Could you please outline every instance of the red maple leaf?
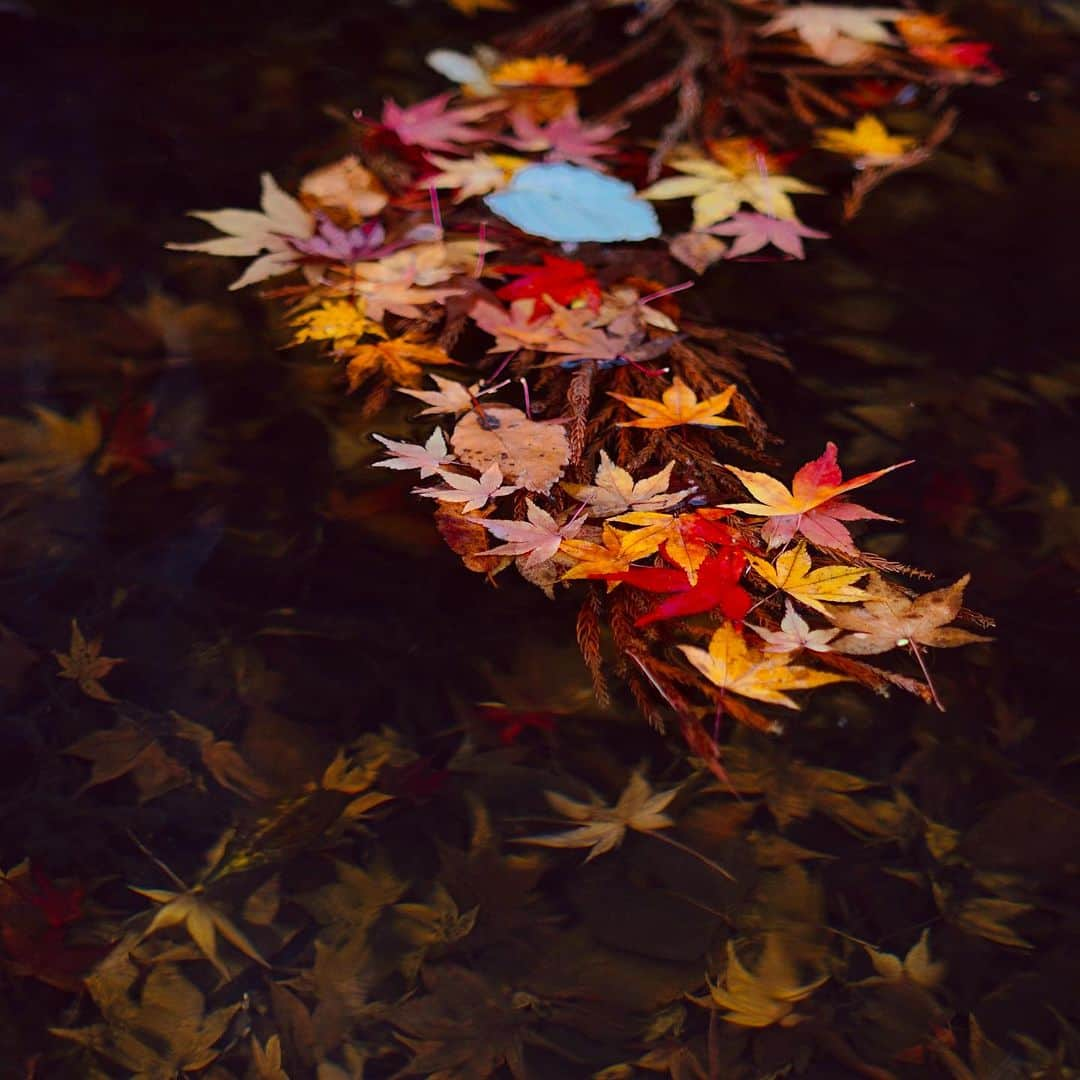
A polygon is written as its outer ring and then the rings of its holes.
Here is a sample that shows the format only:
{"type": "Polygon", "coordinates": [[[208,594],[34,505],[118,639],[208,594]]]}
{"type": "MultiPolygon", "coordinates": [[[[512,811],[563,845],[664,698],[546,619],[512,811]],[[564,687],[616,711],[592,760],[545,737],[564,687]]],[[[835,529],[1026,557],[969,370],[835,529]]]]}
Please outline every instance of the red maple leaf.
{"type": "Polygon", "coordinates": [[[869,110],[880,109],[892,104],[905,89],[904,82],[875,79],[862,79],[854,82],[849,90],[842,92],[840,96],[860,109],[869,110]]]}
{"type": "Polygon", "coordinates": [[[535,298],[532,319],[551,313],[552,309],[545,301],[546,296],[563,306],[568,306],[576,301],[583,301],[594,311],[599,308],[601,295],[599,284],[582,262],[544,254],[542,264],[503,265],[491,268],[495,272],[521,276],[496,290],[496,296],[509,302],[525,298],[535,298]]]}
{"type": "Polygon", "coordinates": [[[147,474],[154,470],[150,460],[170,448],[171,443],[151,434],[150,428],[156,408],[152,402],[138,403],[124,402],[115,412],[99,407],[98,412],[107,437],[97,468],[99,473],[104,474],[113,469],[125,469],[132,473],[147,474]]]}
{"type": "Polygon", "coordinates": [[[41,871],[21,868],[0,879],[0,940],[11,971],[17,975],[31,977],[65,991],[76,992],[82,988],[82,975],[109,950],[107,945],[70,945],[66,941],[67,927],[81,918],[85,889],[78,885],[62,889],[41,871]]]}
{"type": "Polygon", "coordinates": [[[737,584],[745,566],[745,557],[740,549],[726,546],[706,559],[698,569],[696,584],[692,584],[686,572],[680,568],[656,567],[634,567],[624,572],[602,575],[605,580],[620,581],[646,591],[673,594],[648,613],[638,618],[634,625],[640,628],[662,620],[682,617],[718,609],[726,618],[738,622],[745,616],[751,605],[751,596],[737,584]]]}
{"type": "Polygon", "coordinates": [[[505,745],[514,745],[524,732],[530,728],[545,733],[552,733],[555,729],[555,713],[537,710],[517,710],[494,704],[482,704],[477,707],[480,714],[499,728],[499,740],[505,745]]]}
{"type": "Polygon", "coordinates": [[[937,44],[918,45],[911,48],[911,53],[928,63],[952,70],[982,70],[992,74],[1001,74],[1001,68],[990,58],[989,53],[992,47],[989,43],[973,41],[974,42],[952,42],[937,44]]]}

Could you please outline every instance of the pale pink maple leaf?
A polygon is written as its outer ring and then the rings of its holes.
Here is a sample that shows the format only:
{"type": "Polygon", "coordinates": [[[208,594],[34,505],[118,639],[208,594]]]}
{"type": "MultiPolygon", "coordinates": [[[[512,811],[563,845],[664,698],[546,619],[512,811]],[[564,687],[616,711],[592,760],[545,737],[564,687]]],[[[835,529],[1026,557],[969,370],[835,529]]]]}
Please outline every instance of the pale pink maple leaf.
{"type": "Polygon", "coordinates": [[[441,489],[412,489],[415,494],[445,502],[461,503],[463,512],[480,510],[492,499],[517,491],[517,485],[504,485],[502,472],[498,464],[493,464],[478,478],[439,470],[440,477],[447,483],[448,487],[441,489]]]}
{"type": "Polygon", "coordinates": [[[708,228],[705,232],[717,236],[733,236],[738,237],[723,257],[729,259],[757,252],[770,243],[793,258],[802,260],[806,258],[802,238],[826,239],[830,234],[809,227],[795,219],[781,219],[758,213],[738,212],[731,218],[708,228]]]}
{"type": "Polygon", "coordinates": [[[517,556],[528,554],[525,564],[527,569],[549,560],[556,554],[563,539],[574,538],[585,523],[585,516],[575,517],[560,527],[550,514],[540,508],[531,500],[526,500],[527,520],[495,520],[483,518],[469,519],[483,526],[498,538],[507,542],[482,553],[488,555],[500,555],[517,556]]]}
{"type": "Polygon", "coordinates": [[[516,111],[510,116],[516,138],[505,137],[502,141],[516,149],[529,152],[547,151],[543,160],[572,162],[587,167],[597,167],[596,156],[615,154],[616,148],[606,142],[626,125],[597,124],[587,125],[583,123],[576,109],[570,109],[544,126],[539,125],[532,117],[523,111],[516,111]]]}
{"type": "MultiPolygon", "coordinates": [[[[513,301],[509,310],[482,298],[472,305],[468,313],[478,327],[497,339],[489,352],[506,352],[526,348],[548,353],[579,353],[584,346],[595,343],[597,331],[583,324],[593,314],[586,309],[565,314],[535,317],[536,299],[531,297],[513,301]]],[[[559,309],[564,313],[570,309],[559,309]]]]}
{"type": "Polygon", "coordinates": [[[390,99],[385,99],[382,120],[383,126],[394,132],[402,143],[439,151],[455,151],[459,144],[477,142],[490,138],[489,133],[469,127],[469,123],[478,120],[503,107],[501,102],[486,102],[461,108],[448,108],[448,103],[454,95],[451,91],[407,107],[399,106],[390,99]]]}
{"type": "Polygon", "coordinates": [[[373,463],[374,467],[381,467],[395,470],[420,469],[420,479],[425,479],[440,472],[443,466],[451,463],[456,459],[449,453],[442,429],[436,428],[424,445],[392,440],[378,434],[373,433],[372,437],[385,447],[392,457],[373,463]]]}
{"type": "Polygon", "coordinates": [[[811,630],[809,625],[794,609],[790,600],[785,600],[785,614],[778,630],[771,630],[751,624],[746,624],[767,643],[762,650],[767,653],[786,653],[804,649],[816,652],[828,652],[833,650],[829,644],[841,631],[837,628],[819,629],[811,630]]]}

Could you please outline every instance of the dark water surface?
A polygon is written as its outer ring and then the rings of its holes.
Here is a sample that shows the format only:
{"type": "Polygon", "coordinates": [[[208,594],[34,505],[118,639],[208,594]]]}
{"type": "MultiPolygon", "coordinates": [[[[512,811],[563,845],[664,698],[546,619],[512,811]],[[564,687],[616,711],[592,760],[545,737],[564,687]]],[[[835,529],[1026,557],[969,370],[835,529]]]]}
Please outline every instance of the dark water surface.
{"type": "MultiPolygon", "coordinates": [[[[469,29],[440,5],[316,4],[277,13],[258,5],[178,5],[157,13],[138,5],[46,5],[33,17],[0,10],[1,211],[30,198],[49,218],[0,233],[9,262],[0,279],[0,413],[26,419],[29,405],[131,425],[128,463],[74,477],[62,495],[54,474],[26,474],[0,489],[0,870],[29,858],[55,878],[84,882],[114,929],[135,910],[124,883],[165,888],[132,836],[187,878],[230,819],[211,780],[143,801],[117,781],[75,798],[87,766],[61,750],[114,722],[112,706],[83,698],[56,677],[51,651],[68,649],[71,618],[123,663],[105,679],[123,717],[158,732],[179,712],[238,745],[282,791],[364,732],[399,730],[431,774],[442,777],[474,701],[563,714],[579,776],[610,776],[605,759],[667,767],[661,739],[632,717],[590,715],[588,681],[574,650],[573,601],[551,603],[507,573],[492,590],[449,555],[405,484],[363,468],[372,456],[360,402],[344,398],[326,362],[284,351],[257,296],[226,292],[236,263],[165,253],[165,241],[195,238],[187,209],[256,205],[258,173],[269,169],[283,185],[350,149],[340,114],[438,90],[421,57],[435,45],[466,45],[469,29]],[[48,244],[49,224],[67,227],[48,244]]],[[[1037,898],[1015,927],[1035,948],[993,948],[973,937],[950,941],[950,1006],[960,1018],[977,1008],[997,1032],[1028,1031],[1052,1048],[1061,1030],[1045,1003],[1078,1022],[1074,972],[1080,970],[1076,712],[1076,572],[1080,565],[1080,514],[1069,491],[1076,478],[1080,113],[1077,50],[1067,19],[1002,1],[958,8],[956,14],[994,44],[1009,77],[999,86],[959,92],[960,130],[933,164],[887,183],[853,224],[810,219],[836,234],[804,263],[745,263],[716,270],[700,301],[717,323],[763,333],[788,349],[798,374],[762,373],[766,415],[792,467],[835,438],[852,473],[913,456],[918,463],[873,503],[905,524],[877,531],[873,549],[935,572],[939,584],[972,572],[968,603],[999,621],[997,649],[933,657],[950,712],[854,692],[810,713],[790,737],[792,752],[823,766],[902,785],[928,820],[960,831],[967,855],[947,872],[958,889],[976,872],[1014,875],[1037,898]]],[[[827,825],[793,838],[843,855],[828,868],[831,923],[872,938],[938,918],[932,908],[910,911],[870,871],[892,857],[827,825]]],[[[52,1044],[44,1029],[87,1022],[73,995],[8,968],[0,974],[0,1077],[29,1075],[23,1063],[52,1044]]],[[[406,778],[397,793],[414,807],[381,835],[387,851],[406,850],[451,818],[466,843],[466,811],[406,778]]],[[[641,953],[664,962],[698,954],[671,927],[686,915],[648,899],[633,934],[657,939],[641,953]]],[[[605,882],[594,883],[565,930],[602,936],[605,882]]],[[[528,779],[525,765],[477,788],[492,801],[528,779]]],[[[633,880],[611,887],[610,911],[636,905],[633,880]]],[[[586,1077],[601,1065],[591,1063],[537,1075],[586,1077]]],[[[855,1076],[841,1066],[817,1064],[809,1076],[855,1076]]],[[[403,432],[401,407],[380,430],[403,432]]],[[[903,1075],[951,1075],[936,1064],[903,1075]]],[[[424,872],[406,853],[400,874],[424,872]]],[[[44,1077],[84,1074],[46,1065],[44,1077]]],[[[604,943],[622,948],[617,926],[604,943]]]]}

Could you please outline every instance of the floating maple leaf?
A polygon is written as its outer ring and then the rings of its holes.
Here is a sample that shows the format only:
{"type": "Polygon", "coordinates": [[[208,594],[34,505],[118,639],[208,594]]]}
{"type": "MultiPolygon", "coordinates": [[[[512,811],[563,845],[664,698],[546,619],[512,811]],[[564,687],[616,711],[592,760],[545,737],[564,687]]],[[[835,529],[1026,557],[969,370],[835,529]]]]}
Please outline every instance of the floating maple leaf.
{"type": "Polygon", "coordinates": [[[528,569],[553,558],[563,540],[573,538],[579,532],[585,521],[584,517],[577,517],[559,526],[550,514],[536,505],[531,499],[526,499],[527,521],[505,520],[486,518],[472,519],[499,538],[506,542],[481,554],[515,556],[528,555],[524,565],[528,569]]]}
{"type": "Polygon", "coordinates": [[[529,296],[513,301],[508,311],[487,300],[477,301],[470,310],[470,316],[479,328],[497,338],[489,352],[512,352],[526,347],[548,353],[567,354],[579,353],[591,346],[603,349],[606,343],[606,336],[602,330],[588,325],[593,317],[590,311],[564,308],[554,309],[555,299],[549,296],[544,305],[552,314],[545,315],[538,312],[541,302],[529,296]]]}
{"type": "Polygon", "coordinates": [[[720,416],[729,406],[736,389],[733,383],[719,394],[708,397],[699,401],[695,392],[676,376],[671,387],[664,391],[660,400],[630,396],[616,393],[609,395],[620,401],[633,411],[641,414],[639,419],[620,423],[619,427],[637,427],[651,429],[660,429],[688,424],[710,427],[733,426],[742,426],[740,422],[720,416]]]}
{"type": "Polygon", "coordinates": [[[730,625],[724,625],[713,634],[707,651],[696,646],[680,645],[680,649],[693,666],[719,689],[764,702],[792,709],[798,708],[796,703],[785,691],[812,688],[839,681],[847,681],[845,676],[792,665],[786,655],[768,655],[751,651],[741,634],[730,625]]]}
{"type": "Polygon", "coordinates": [[[596,156],[615,154],[616,148],[607,141],[626,125],[599,124],[589,125],[583,124],[575,106],[541,127],[526,111],[516,110],[511,117],[515,138],[504,137],[502,141],[518,150],[529,152],[545,152],[544,161],[566,161],[588,167],[597,167],[596,156]]]}
{"type": "Polygon", "coordinates": [[[953,81],[964,82],[963,73],[984,72],[990,76],[1001,76],[1001,68],[990,58],[991,44],[984,42],[950,42],[936,45],[929,44],[912,46],[909,52],[923,61],[951,72],[953,81]]]}
{"type": "Polygon", "coordinates": [[[623,542],[626,535],[605,521],[599,544],[590,540],[576,539],[565,541],[562,546],[561,553],[575,560],[576,564],[562,576],[564,580],[599,578],[628,570],[632,559],[624,549],[623,542]]]}
{"type": "Polygon", "coordinates": [[[830,234],[809,227],[794,218],[778,218],[758,213],[738,212],[726,221],[710,226],[706,233],[718,236],[736,236],[736,240],[723,257],[730,259],[754,253],[771,244],[793,258],[801,260],[806,258],[802,238],[826,239],[830,234]]]}
{"type": "Polygon", "coordinates": [[[226,236],[197,243],[170,243],[165,246],[172,250],[191,251],[223,256],[243,256],[260,255],[229,288],[234,290],[296,269],[301,256],[292,243],[311,237],[315,231],[315,217],[295,199],[283,191],[268,172],[262,175],[261,212],[237,209],[227,209],[216,211],[191,211],[190,216],[203,219],[226,236]]]}
{"type": "Polygon", "coordinates": [[[573,498],[589,507],[590,516],[603,518],[632,511],[663,511],[678,504],[691,494],[693,489],[667,492],[675,462],[670,462],[656,474],[636,481],[628,471],[614,464],[606,451],[600,450],[600,462],[592,485],[573,484],[564,482],[562,486],[573,498]]]}
{"type": "Polygon", "coordinates": [[[86,640],[76,621],[72,618],[69,650],[66,654],[54,651],[54,655],[60,666],[59,677],[75,681],[82,692],[93,699],[104,702],[116,701],[105,689],[99,681],[125,660],[101,655],[102,639],[86,640]]]}
{"type": "Polygon", "coordinates": [[[697,274],[701,274],[723,257],[727,249],[727,243],[706,231],[691,230],[677,235],[668,244],[672,257],[690,268],[697,274]]]}
{"type": "Polygon", "coordinates": [[[489,134],[468,126],[472,122],[479,120],[504,107],[501,101],[484,102],[461,108],[448,108],[454,92],[447,92],[408,107],[399,106],[390,99],[385,99],[382,120],[382,125],[392,131],[407,146],[420,146],[430,150],[455,151],[459,144],[481,141],[489,138],[489,134]]]}
{"type": "Polygon", "coordinates": [[[776,218],[795,219],[796,213],[788,193],[822,193],[822,189],[815,187],[793,177],[765,172],[738,175],[727,167],[703,158],[684,158],[671,161],[670,167],[687,175],[662,179],[639,193],[640,197],[656,201],[693,197],[694,228],[704,229],[735,214],[741,204],[747,203],[762,213],[776,218]]]}
{"type": "Polygon", "coordinates": [[[364,219],[380,212],[390,199],[379,179],[352,153],[339,160],[305,175],[299,185],[299,199],[306,208],[344,227],[357,225],[364,219]]]}
{"type": "Polygon", "coordinates": [[[414,493],[424,497],[437,499],[444,502],[461,503],[463,512],[481,510],[492,498],[497,498],[517,490],[517,485],[504,485],[502,471],[495,462],[477,478],[445,471],[441,469],[437,470],[441,478],[447,483],[448,487],[443,489],[414,489],[414,493]]]}
{"type": "Polygon", "coordinates": [[[493,463],[498,464],[507,478],[527,490],[546,494],[561,477],[569,459],[569,446],[565,429],[561,422],[536,422],[520,410],[500,405],[484,407],[482,418],[479,411],[471,412],[459,420],[451,436],[452,448],[462,462],[477,470],[486,469],[493,463]]]}
{"type": "Polygon", "coordinates": [[[790,1027],[805,1018],[794,1011],[794,1005],[809,997],[829,979],[828,973],[808,983],[800,983],[795,964],[786,947],[783,935],[777,932],[766,934],[764,948],[755,971],[751,972],[740,962],[733,941],[727,943],[728,964],[722,984],[709,986],[711,1005],[725,1010],[723,1018],[728,1022],[739,1026],[755,1028],[778,1024],[790,1027]]]}
{"type": "Polygon", "coordinates": [[[530,57],[521,57],[505,61],[494,67],[489,74],[492,83],[501,87],[549,87],[572,88],[588,85],[592,80],[584,65],[569,61],[563,55],[537,55],[530,57]]]}
{"type": "Polygon", "coordinates": [[[300,344],[307,342],[326,342],[335,348],[354,345],[363,337],[370,334],[385,337],[385,332],[380,324],[368,317],[366,304],[363,296],[350,300],[339,300],[325,299],[316,306],[297,315],[290,322],[296,328],[291,343],[300,344]]]}
{"type": "Polygon", "coordinates": [[[895,648],[921,644],[935,648],[952,647],[992,640],[987,637],[946,625],[954,620],[961,610],[963,594],[971,575],[965,575],[950,586],[912,598],[882,579],[874,579],[868,588],[869,598],[857,609],[828,609],[829,618],[836,626],[851,632],[835,643],[835,650],[855,655],[868,655],[886,652],[895,648]]]}
{"type": "Polygon", "coordinates": [[[586,862],[621,846],[628,829],[646,833],[674,825],[673,819],[663,812],[678,793],[679,787],[666,792],[655,793],[643,775],[635,771],[613,808],[608,806],[595,794],[592,802],[581,802],[552,791],[545,791],[545,797],[554,810],[573,821],[582,823],[579,827],[563,833],[524,838],[518,842],[558,848],[589,848],[586,862]]]}
{"type": "Polygon", "coordinates": [[[752,598],[737,584],[746,563],[742,552],[732,548],[726,548],[705,559],[697,569],[696,581],[692,581],[685,570],[660,567],[635,567],[622,573],[602,575],[608,580],[616,580],[647,591],[675,594],[636,620],[634,625],[640,628],[658,621],[716,610],[732,621],[741,620],[750,608],[752,598]]]}
{"type": "Polygon", "coordinates": [[[875,116],[868,114],[859,118],[853,129],[835,128],[822,128],[817,133],[816,145],[820,148],[852,158],[857,168],[888,165],[897,162],[917,146],[917,141],[914,137],[890,134],[875,116]]]}
{"type": "Polygon", "coordinates": [[[794,609],[790,600],[785,600],[785,615],[781,621],[779,630],[774,630],[749,624],[750,628],[766,642],[763,651],[767,653],[784,653],[793,652],[803,649],[822,653],[832,651],[830,643],[841,631],[836,628],[810,630],[810,626],[794,609]]]}
{"type": "Polygon", "coordinates": [[[854,603],[867,599],[868,593],[854,584],[870,572],[866,569],[831,565],[812,570],[812,561],[804,543],[800,543],[797,547],[781,554],[773,564],[757,556],[749,555],[750,561],[756,572],[769,584],[823,614],[827,611],[822,602],[839,603],[854,603]]]}
{"type": "Polygon", "coordinates": [[[856,550],[850,534],[841,522],[860,519],[895,520],[839,498],[844,493],[866,485],[894,470],[914,463],[910,460],[844,481],[838,465],[836,444],[829,442],[822,456],[801,467],[795,474],[790,491],[780,482],[767,474],[726,466],[760,502],[753,503],[730,503],[723,506],[748,514],[768,517],[761,534],[771,548],[786,543],[798,532],[816,545],[851,552],[856,550]]]}
{"type": "Polygon", "coordinates": [[[879,654],[900,647],[909,647],[921,668],[934,701],[939,709],[944,710],[922,656],[920,645],[938,648],[990,641],[988,637],[946,625],[954,620],[961,610],[963,592],[971,577],[966,575],[952,585],[912,598],[880,578],[872,581],[868,589],[871,598],[855,610],[836,608],[829,610],[828,616],[835,625],[850,632],[837,640],[833,646],[836,651],[856,655],[879,654]]]}
{"type": "Polygon", "coordinates": [[[455,457],[448,453],[445,436],[441,429],[437,428],[423,446],[406,442],[392,440],[378,434],[371,435],[388,450],[392,457],[373,463],[374,467],[381,467],[395,470],[420,469],[420,479],[425,479],[441,471],[442,467],[453,462],[455,457]]]}
{"type": "Polygon", "coordinates": [[[889,21],[895,21],[909,13],[902,9],[892,8],[858,8],[827,5],[803,4],[786,9],[758,29],[758,33],[764,36],[789,32],[796,33],[814,55],[830,65],[841,66],[859,63],[867,59],[872,51],[869,46],[876,44],[895,45],[901,43],[883,24],[889,21]]]}
{"type": "Polygon", "coordinates": [[[730,547],[736,542],[732,530],[719,522],[730,513],[724,509],[704,508],[697,511],[674,516],[656,512],[634,511],[620,515],[613,520],[636,526],[635,530],[621,534],[622,553],[632,561],[640,560],[662,549],[665,557],[686,572],[691,584],[696,584],[698,569],[710,554],[713,546],[730,547]]]}
{"type": "Polygon", "coordinates": [[[581,300],[594,311],[599,307],[601,295],[598,281],[582,262],[544,253],[541,265],[501,265],[492,267],[490,272],[518,275],[517,279],[499,288],[496,293],[499,298],[511,302],[531,297],[535,302],[531,317],[535,319],[552,311],[546,298],[554,300],[560,305],[568,305],[581,300]]]}
{"type": "Polygon", "coordinates": [[[381,223],[373,221],[347,228],[341,228],[323,213],[317,215],[317,231],[309,238],[290,239],[290,244],[295,250],[308,257],[328,260],[345,264],[353,264],[366,259],[377,259],[392,250],[386,243],[386,231],[381,223]]]}
{"type": "Polygon", "coordinates": [[[428,376],[439,388],[435,391],[398,387],[399,391],[423,402],[428,406],[419,415],[455,414],[471,410],[477,397],[486,392],[477,384],[467,387],[462,383],[428,372],[428,376]]]}
{"type": "Polygon", "coordinates": [[[446,365],[455,363],[440,345],[420,341],[409,331],[399,337],[371,343],[353,344],[345,353],[348,359],[346,373],[352,390],[377,372],[381,372],[396,385],[418,386],[424,373],[422,365],[446,365]]]}
{"type": "Polygon", "coordinates": [[[444,189],[457,189],[453,203],[460,203],[471,197],[478,197],[504,188],[517,169],[529,163],[528,159],[504,155],[490,155],[486,153],[477,153],[472,158],[452,159],[433,154],[426,155],[428,161],[440,170],[436,175],[422,178],[416,185],[444,189]]]}

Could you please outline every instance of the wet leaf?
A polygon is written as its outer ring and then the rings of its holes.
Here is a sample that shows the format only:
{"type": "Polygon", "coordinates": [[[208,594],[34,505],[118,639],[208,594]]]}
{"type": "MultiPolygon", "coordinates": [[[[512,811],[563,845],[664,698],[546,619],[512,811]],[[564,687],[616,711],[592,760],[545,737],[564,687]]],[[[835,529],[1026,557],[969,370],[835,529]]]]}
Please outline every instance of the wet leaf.
{"type": "Polygon", "coordinates": [[[719,689],[768,703],[796,710],[797,704],[785,691],[811,688],[847,680],[844,676],[791,664],[788,654],[758,654],[752,651],[740,633],[730,626],[723,626],[713,634],[707,651],[695,646],[679,645],[680,649],[693,666],[719,689]]]}
{"type": "Polygon", "coordinates": [[[724,1010],[723,1019],[738,1026],[756,1028],[779,1024],[791,1027],[806,1018],[795,1011],[795,1005],[811,996],[828,981],[828,973],[807,982],[800,980],[795,964],[786,951],[783,937],[776,932],[766,935],[762,952],[755,969],[751,971],[742,964],[733,943],[729,941],[727,947],[728,964],[721,983],[710,986],[711,1007],[724,1010]]]}
{"type": "Polygon", "coordinates": [[[451,437],[451,446],[462,462],[482,472],[497,464],[506,479],[529,491],[546,494],[561,477],[569,459],[569,447],[562,423],[542,423],[531,420],[520,410],[504,406],[485,406],[482,417],[479,411],[467,413],[456,425],[451,437]]]}
{"type": "Polygon", "coordinates": [[[161,905],[142,936],[146,937],[173,926],[183,927],[199,949],[227,980],[233,976],[219,957],[217,946],[218,934],[246,956],[265,967],[270,967],[243,932],[223,913],[203,896],[199,890],[180,892],[157,889],[147,889],[130,886],[131,890],[161,905]]]}
{"type": "Polygon", "coordinates": [[[102,642],[100,638],[87,641],[78,626],[77,621],[73,619],[71,623],[71,640],[68,653],[53,652],[60,666],[59,677],[75,681],[82,692],[89,697],[106,703],[116,701],[101,684],[100,680],[125,660],[102,655],[102,642]]]}

